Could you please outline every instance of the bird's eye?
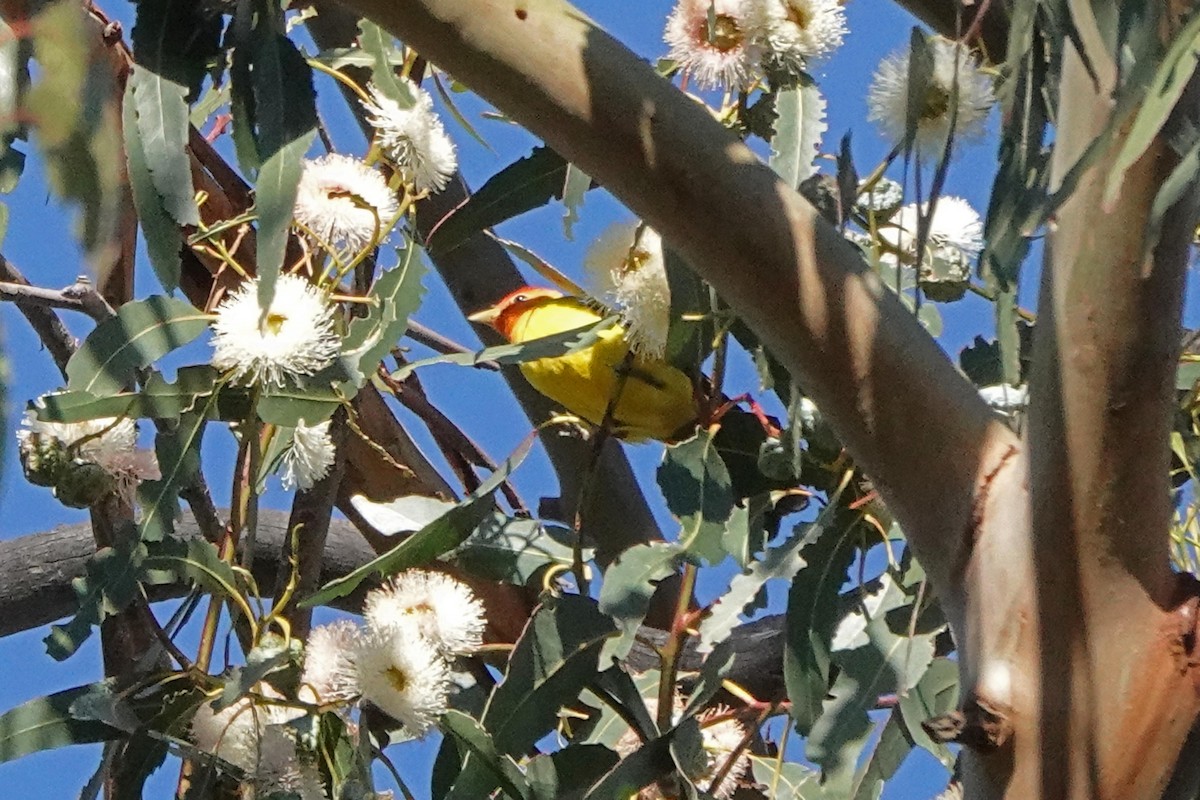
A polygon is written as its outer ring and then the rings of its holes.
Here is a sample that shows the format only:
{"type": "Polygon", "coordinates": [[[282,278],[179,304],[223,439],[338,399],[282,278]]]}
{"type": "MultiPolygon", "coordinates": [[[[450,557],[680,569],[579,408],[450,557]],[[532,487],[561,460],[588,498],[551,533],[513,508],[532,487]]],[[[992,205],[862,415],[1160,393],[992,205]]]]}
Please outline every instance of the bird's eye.
{"type": "Polygon", "coordinates": [[[523,294],[519,294],[514,298],[514,302],[521,303],[525,302],[529,299],[527,295],[523,294]]]}

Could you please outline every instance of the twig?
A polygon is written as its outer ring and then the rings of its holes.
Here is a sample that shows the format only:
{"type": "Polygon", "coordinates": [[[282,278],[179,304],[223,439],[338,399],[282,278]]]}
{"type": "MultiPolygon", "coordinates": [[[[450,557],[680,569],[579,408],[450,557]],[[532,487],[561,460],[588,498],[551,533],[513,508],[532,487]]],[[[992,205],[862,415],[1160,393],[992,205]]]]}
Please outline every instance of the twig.
{"type": "MultiPolygon", "coordinates": [[[[64,379],[66,378],[66,365],[77,348],[77,342],[51,307],[42,305],[18,303],[17,307],[29,322],[35,333],[50,353],[64,379]]],[[[10,284],[29,286],[29,282],[19,270],[0,254],[0,277],[10,284]]]]}
{"type": "Polygon", "coordinates": [[[698,569],[694,563],[689,562],[685,564],[673,622],[665,644],[659,650],[661,669],[659,685],[657,722],[661,731],[670,728],[672,721],[676,680],[687,637],[688,622],[693,614],[689,611],[690,601],[694,591],[698,569]]]}
{"type": "MultiPolygon", "coordinates": [[[[414,321],[408,320],[406,336],[440,354],[475,353],[475,351],[456,342],[414,321]]],[[[475,362],[472,366],[495,371],[499,370],[499,365],[493,361],[488,360],[475,362]]]]}

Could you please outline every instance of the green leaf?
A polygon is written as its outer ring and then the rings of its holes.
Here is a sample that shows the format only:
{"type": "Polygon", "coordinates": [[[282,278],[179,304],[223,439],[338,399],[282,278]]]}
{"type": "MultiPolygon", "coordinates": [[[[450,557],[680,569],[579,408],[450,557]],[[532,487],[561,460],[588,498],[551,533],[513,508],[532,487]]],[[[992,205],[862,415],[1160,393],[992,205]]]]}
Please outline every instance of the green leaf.
{"type": "MultiPolygon", "coordinates": [[[[791,580],[806,564],[802,551],[822,529],[823,522],[819,516],[812,524],[795,528],[792,536],[779,545],[768,550],[761,559],[733,578],[726,593],[719,598],[699,627],[700,643],[698,649],[702,652],[711,651],[715,643],[724,641],[740,621],[740,615],[759,595],[767,581],[774,579],[791,580]]],[[[822,512],[823,517],[833,505],[832,501],[822,512]]]]}
{"type": "Polygon", "coordinates": [[[301,387],[290,386],[281,388],[274,387],[262,394],[255,408],[258,416],[262,421],[279,426],[294,428],[300,424],[315,425],[331,417],[344,400],[327,381],[325,386],[317,385],[314,380],[313,386],[301,387]]]}
{"type": "Polygon", "coordinates": [[[555,357],[575,352],[590,346],[600,339],[601,335],[618,321],[618,317],[610,316],[592,325],[582,327],[517,344],[508,344],[489,347],[473,353],[457,353],[433,357],[412,362],[404,365],[390,375],[393,380],[400,381],[412,374],[416,369],[435,364],[454,364],[472,366],[488,360],[502,365],[517,364],[543,358],[555,357]]]}
{"type": "Polygon", "coordinates": [[[74,744],[84,744],[116,740],[125,736],[124,732],[98,721],[76,719],[70,712],[72,705],[80,700],[99,693],[107,694],[110,690],[105,683],[95,683],[66,690],[31,700],[0,715],[0,763],[8,762],[27,755],[74,744]]]}
{"type": "MultiPolygon", "coordinates": [[[[530,585],[549,565],[570,568],[574,561],[574,550],[568,541],[557,538],[540,522],[532,519],[511,518],[497,512],[485,519],[468,538],[448,558],[471,575],[519,585],[530,585]]],[[[591,560],[590,551],[584,550],[584,560],[591,560]]]]}
{"type": "Polygon", "coordinates": [[[798,188],[803,181],[815,172],[814,162],[822,133],[827,127],[823,121],[825,102],[815,84],[809,83],[805,85],[790,86],[779,90],[775,103],[777,117],[774,128],[774,134],[770,141],[771,153],[768,164],[792,189],[798,188]]]}
{"type": "Polygon", "coordinates": [[[135,60],[139,68],[154,72],[165,80],[180,85],[190,97],[196,95],[209,71],[209,63],[216,60],[220,53],[223,22],[220,14],[214,14],[191,0],[138,0],[136,19],[131,36],[135,60]]]}
{"type": "Polygon", "coordinates": [[[74,616],[64,625],[52,625],[49,633],[44,639],[48,654],[57,661],[63,661],[75,653],[83,642],[90,637],[92,628],[106,618],[126,608],[138,594],[138,579],[146,550],[142,543],[135,541],[132,529],[119,532],[117,546],[100,548],[88,561],[83,575],[72,580],[72,587],[78,599],[78,607],[74,616]]]}
{"type": "Polygon", "coordinates": [[[306,608],[328,603],[333,599],[347,595],[366,579],[375,574],[386,576],[405,569],[427,563],[460,545],[493,509],[493,494],[520,464],[531,448],[535,438],[530,435],[478,488],[454,508],[412,535],[392,549],[342,578],[330,582],[313,595],[301,601],[300,606],[306,608]]]}
{"type": "Polygon", "coordinates": [[[221,387],[217,383],[217,373],[208,365],[179,368],[174,383],[167,382],[160,373],[152,372],[141,392],[125,392],[99,397],[83,391],[68,391],[49,394],[39,398],[39,403],[31,406],[42,420],[57,422],[76,422],[107,417],[149,418],[159,420],[178,420],[181,415],[200,408],[205,411],[210,419],[243,420],[249,411],[249,397],[245,390],[221,387]],[[219,390],[214,403],[201,403],[203,399],[211,396],[219,390]]]}
{"type": "Polygon", "coordinates": [[[669,510],[681,522],[679,545],[692,555],[714,564],[723,559],[722,537],[734,507],[730,475],[714,444],[712,432],[702,429],[690,439],[668,447],[656,474],[669,510]]]}
{"type": "Polygon", "coordinates": [[[84,7],[69,0],[46,3],[29,23],[40,78],[28,92],[22,116],[35,122],[48,180],[57,195],[79,207],[78,235],[93,267],[98,271],[101,283],[117,257],[119,219],[123,211],[122,168],[125,159],[119,129],[120,110],[116,101],[119,96],[113,69],[95,68],[97,39],[94,30],[87,24],[84,7]]]}
{"type": "Polygon", "coordinates": [[[614,618],[621,632],[620,636],[612,640],[605,646],[604,659],[625,659],[634,644],[637,631],[649,608],[651,598],[658,582],[676,573],[684,554],[677,544],[665,542],[652,542],[635,545],[623,551],[605,572],[599,599],[599,607],[602,612],[614,618]]]}
{"type": "Polygon", "coordinates": [[[826,790],[849,789],[863,748],[872,735],[873,727],[868,714],[881,694],[902,694],[916,686],[929,666],[934,654],[934,633],[906,637],[893,633],[887,623],[887,612],[909,602],[904,590],[886,573],[873,592],[865,596],[848,619],[841,621],[837,638],[849,640],[834,647],[831,654],[840,671],[824,702],[821,715],[813,725],[806,742],[806,757],[821,766],[826,790]]]}
{"type": "Polygon", "coordinates": [[[1105,205],[1112,205],[1119,194],[1127,172],[1146,151],[1165,124],[1200,62],[1200,16],[1194,15],[1176,34],[1149,83],[1132,124],[1113,163],[1106,180],[1103,201],[1105,205]]]}
{"type": "Polygon", "coordinates": [[[430,233],[426,245],[432,255],[441,255],[455,248],[477,233],[563,196],[568,163],[552,149],[543,146],[534,149],[531,155],[514,162],[490,178],[469,199],[446,216],[430,233]]]}
{"type": "Polygon", "coordinates": [[[67,364],[68,388],[101,396],[119,394],[134,382],[138,371],[170,352],[190,342],[208,329],[209,316],[186,302],[162,296],[151,296],[145,300],[129,302],[122,306],[116,316],[98,325],[87,338],[67,364]]]}
{"type": "Polygon", "coordinates": [[[784,645],[784,676],[788,697],[792,704],[792,717],[801,735],[807,735],[822,712],[822,703],[829,686],[831,641],[837,621],[838,595],[854,556],[854,549],[851,542],[853,526],[837,530],[837,517],[829,529],[815,526],[807,531],[800,553],[806,565],[794,578],[789,592],[784,645]]]}
{"type": "Polygon", "coordinates": [[[161,475],[161,479],[143,482],[138,488],[138,500],[143,513],[139,522],[139,538],[146,542],[157,542],[174,532],[174,521],[178,511],[178,497],[180,489],[191,481],[200,471],[200,446],[206,422],[207,406],[202,412],[183,415],[176,426],[163,425],[156,437],[156,453],[161,475]]]}
{"type": "Polygon", "coordinates": [[[627,800],[644,787],[675,770],[676,766],[673,750],[677,747],[684,751],[693,751],[703,747],[698,723],[694,718],[690,718],[661,736],[647,743],[622,760],[585,794],[586,800],[627,800]]]}
{"type": "Polygon", "coordinates": [[[182,231],[166,211],[153,179],[139,128],[131,80],[126,89],[122,107],[123,135],[127,158],[130,187],[135,208],[144,236],[147,252],[156,275],[163,289],[169,293],[178,288],[182,261],[181,252],[184,243],[182,231]]]}
{"type": "Polygon", "coordinates": [[[186,86],[174,82],[155,72],[135,66],[129,80],[136,113],[136,135],[140,137],[140,145],[153,186],[166,213],[179,224],[194,226],[200,223],[199,209],[196,203],[187,148],[189,127],[186,86]]]}
{"type": "Polygon", "coordinates": [[[353,319],[343,345],[343,357],[353,362],[361,375],[373,376],[381,359],[385,358],[406,331],[409,316],[419,308],[424,295],[422,280],[427,271],[422,259],[420,247],[411,243],[402,253],[402,261],[398,266],[383,273],[374,284],[370,295],[378,302],[371,305],[366,316],[353,319]]]}
{"type": "Polygon", "coordinates": [[[766,797],[776,800],[821,800],[826,796],[820,784],[820,774],[814,770],[799,763],[750,754],[751,774],[756,782],[766,787],[766,797]]]}
{"type": "Polygon", "coordinates": [[[581,800],[588,787],[616,765],[619,760],[618,755],[607,747],[595,744],[574,744],[553,753],[538,755],[529,761],[526,767],[526,778],[535,800],[581,800]]]}
{"type": "Polygon", "coordinates": [[[694,716],[704,709],[722,687],[722,683],[732,669],[737,654],[730,642],[723,642],[712,649],[705,659],[683,712],[684,717],[694,716]]]}
{"type": "Polygon", "coordinates": [[[366,19],[360,19],[358,25],[359,30],[358,43],[363,53],[370,55],[370,60],[365,65],[371,68],[371,80],[384,95],[400,103],[402,108],[410,108],[415,105],[416,99],[409,90],[407,85],[398,80],[395,73],[396,61],[403,66],[404,60],[402,51],[397,47],[393,36],[376,24],[366,19]]]}
{"type": "MultiPolygon", "coordinates": [[[[459,744],[460,750],[470,755],[470,763],[485,768],[508,797],[526,800],[533,796],[525,777],[518,766],[509,755],[498,752],[490,735],[476,720],[459,711],[449,710],[441,717],[441,729],[452,735],[459,744]]],[[[473,793],[464,794],[457,781],[448,794],[448,798],[467,798],[473,800],[481,795],[473,793]]]]}
{"type": "Polygon", "coordinates": [[[878,740],[871,749],[870,753],[859,767],[855,776],[850,795],[855,800],[878,800],[881,794],[886,781],[891,778],[913,749],[906,737],[898,710],[893,710],[888,716],[878,740]]]}
{"type": "Polygon", "coordinates": [[[934,717],[948,713],[957,708],[959,696],[959,666],[957,662],[942,656],[934,659],[915,687],[900,696],[898,710],[909,741],[928,751],[948,769],[953,767],[955,755],[944,743],[934,741],[925,731],[921,723],[934,717]]]}
{"type": "MultiPolygon", "coordinates": [[[[260,166],[255,187],[255,208],[258,220],[256,257],[259,307],[268,308],[274,295],[275,282],[284,260],[299,180],[303,170],[303,158],[316,135],[317,117],[311,67],[289,38],[275,30],[271,12],[265,7],[256,17],[250,36],[251,61],[248,67],[252,90],[254,143],[260,166]]],[[[235,81],[246,73],[235,70],[232,76],[235,81]]]]}
{"type": "Polygon", "coordinates": [[[571,595],[547,597],[531,618],[510,657],[503,681],[495,689],[484,712],[482,724],[491,733],[499,751],[515,755],[522,754],[556,726],[560,707],[575,700],[583,689],[597,675],[598,657],[603,643],[615,633],[612,622],[599,611],[592,599],[571,595]]]}
{"type": "Polygon", "coordinates": [[[142,564],[144,577],[147,583],[154,584],[172,583],[180,579],[186,580],[220,596],[231,597],[241,593],[241,582],[231,565],[221,558],[215,545],[203,539],[194,537],[185,540],[177,539],[167,539],[146,545],[146,555],[142,564]]]}
{"type": "Polygon", "coordinates": [[[579,210],[583,205],[586,193],[590,190],[592,183],[591,177],[573,164],[568,164],[562,195],[563,202],[565,209],[563,216],[564,237],[568,240],[573,240],[573,227],[580,219],[579,210]]]}

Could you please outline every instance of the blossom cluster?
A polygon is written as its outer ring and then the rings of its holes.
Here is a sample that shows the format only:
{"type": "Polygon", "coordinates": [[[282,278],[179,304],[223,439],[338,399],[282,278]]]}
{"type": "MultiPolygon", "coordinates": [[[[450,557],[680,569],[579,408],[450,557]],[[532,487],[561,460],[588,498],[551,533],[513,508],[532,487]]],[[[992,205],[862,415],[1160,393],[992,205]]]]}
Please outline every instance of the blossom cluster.
{"type": "Polygon", "coordinates": [[[129,497],[135,485],[144,480],[158,480],[161,476],[154,451],[138,449],[136,424],[130,419],[109,417],[73,423],[63,423],[40,420],[35,410],[27,411],[17,435],[19,453],[26,477],[32,483],[49,487],[61,502],[72,507],[88,507],[114,493],[129,497]]]}
{"type": "MultiPolygon", "coordinates": [[[[364,626],[345,619],[313,628],[306,643],[298,697],[299,702],[334,710],[353,726],[350,714],[354,703],[369,703],[396,719],[410,737],[421,737],[430,730],[447,707],[452,677],[451,659],[480,647],[484,625],[483,606],[467,586],[442,573],[413,570],[400,574],[384,586],[369,593],[364,608],[364,626]]],[[[218,712],[207,702],[197,709],[191,723],[191,740],[197,747],[242,770],[259,798],[289,792],[304,800],[327,799],[313,756],[297,739],[295,722],[309,712],[287,701],[269,685],[258,684],[253,696],[246,696],[218,712]]]]}
{"type": "Polygon", "coordinates": [[[474,652],[481,644],[485,622],[483,605],[466,585],[440,572],[409,570],[366,596],[363,627],[345,620],[314,629],[308,641],[301,681],[304,691],[314,703],[341,703],[358,696],[399,721],[409,735],[424,736],[446,709],[451,685],[452,658],[474,652]]]}
{"type": "MultiPolygon", "coordinates": [[[[715,706],[697,716],[701,734],[701,749],[697,755],[696,763],[683,765],[698,788],[719,800],[732,797],[751,763],[743,745],[746,729],[725,706],[715,706]]],[[[615,744],[616,751],[624,760],[641,747],[642,741],[633,729],[625,732],[615,744]]],[[[661,800],[664,796],[658,784],[650,784],[635,795],[636,800],[661,800]]],[[[644,701],[651,717],[657,714],[658,700],[651,698],[644,701]]],[[[679,721],[683,708],[682,698],[676,697],[674,712],[675,723],[679,721]]]]}
{"type": "Polygon", "coordinates": [[[799,77],[812,61],[825,57],[840,46],[847,31],[844,12],[838,0],[679,0],[667,20],[664,38],[670,49],[669,56],[703,88],[743,90],[764,75],[799,77]]]}
{"type": "Polygon", "coordinates": [[[585,269],[591,278],[594,294],[619,312],[632,348],[637,352],[652,357],[662,357],[666,349],[670,320],[671,299],[662,240],[658,233],[644,224],[616,223],[608,228],[590,247],[584,262],[585,269]]]}

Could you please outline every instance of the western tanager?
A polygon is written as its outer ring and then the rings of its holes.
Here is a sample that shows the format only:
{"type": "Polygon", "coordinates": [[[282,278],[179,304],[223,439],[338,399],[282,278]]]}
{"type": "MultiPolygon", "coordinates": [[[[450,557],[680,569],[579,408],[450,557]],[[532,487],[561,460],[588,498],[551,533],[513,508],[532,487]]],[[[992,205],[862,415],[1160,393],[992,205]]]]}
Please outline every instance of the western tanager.
{"type": "MultiPolygon", "coordinates": [[[[612,399],[617,398],[611,421],[614,433],[631,442],[655,439],[667,441],[690,435],[689,427],[700,415],[692,380],[682,371],[663,360],[635,353],[627,362],[630,346],[623,327],[616,323],[592,345],[561,356],[547,357],[521,363],[520,370],[534,388],[577,416],[600,426],[612,399]]],[[[521,343],[600,323],[604,316],[586,302],[551,289],[526,287],[509,294],[496,305],[468,317],[475,322],[489,324],[510,342],[521,343]]]]}

